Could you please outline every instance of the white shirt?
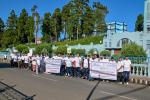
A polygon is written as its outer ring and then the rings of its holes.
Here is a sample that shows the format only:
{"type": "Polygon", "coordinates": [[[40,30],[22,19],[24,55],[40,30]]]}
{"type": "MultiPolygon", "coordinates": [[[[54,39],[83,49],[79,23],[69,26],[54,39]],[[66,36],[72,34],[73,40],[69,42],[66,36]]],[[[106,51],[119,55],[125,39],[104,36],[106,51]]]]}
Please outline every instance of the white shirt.
{"type": "Polygon", "coordinates": [[[118,61],[117,64],[117,68],[118,72],[123,72],[123,65],[124,65],[123,61],[118,61]],[[121,67],[122,67],[122,68],[121,69],[121,67]]]}
{"type": "Polygon", "coordinates": [[[83,66],[84,68],[88,68],[88,59],[86,57],[84,60],[83,66]]]}
{"type": "Polygon", "coordinates": [[[16,61],[17,63],[17,56],[16,55],[13,57],[15,63],[16,61]]]}
{"type": "Polygon", "coordinates": [[[66,67],[72,67],[72,59],[67,57],[65,59],[66,67]]]}
{"type": "Polygon", "coordinates": [[[80,63],[81,59],[80,57],[76,57],[74,58],[75,64],[76,67],[80,67],[80,63]]]}
{"type": "Polygon", "coordinates": [[[40,65],[40,57],[38,56],[37,55],[36,60],[38,65],[40,65]]]}
{"type": "Polygon", "coordinates": [[[24,63],[29,63],[29,58],[30,57],[26,56],[24,58],[24,63]]]}
{"type": "Polygon", "coordinates": [[[129,60],[124,60],[124,71],[130,71],[131,63],[131,61],[129,60]]]}
{"type": "Polygon", "coordinates": [[[109,59],[103,59],[101,60],[99,61],[101,62],[109,62],[109,59]]]}

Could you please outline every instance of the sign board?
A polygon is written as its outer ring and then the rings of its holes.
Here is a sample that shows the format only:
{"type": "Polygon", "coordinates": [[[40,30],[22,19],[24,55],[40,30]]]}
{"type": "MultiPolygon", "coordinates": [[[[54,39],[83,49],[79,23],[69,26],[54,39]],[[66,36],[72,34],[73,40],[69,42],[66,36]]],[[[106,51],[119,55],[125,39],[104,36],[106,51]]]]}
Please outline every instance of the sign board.
{"type": "Polygon", "coordinates": [[[90,71],[90,76],[94,78],[106,79],[113,80],[117,80],[117,64],[108,62],[91,62],[90,71]]]}
{"type": "Polygon", "coordinates": [[[60,73],[61,61],[62,60],[54,59],[46,59],[45,63],[46,61],[46,73],[60,73]]]}

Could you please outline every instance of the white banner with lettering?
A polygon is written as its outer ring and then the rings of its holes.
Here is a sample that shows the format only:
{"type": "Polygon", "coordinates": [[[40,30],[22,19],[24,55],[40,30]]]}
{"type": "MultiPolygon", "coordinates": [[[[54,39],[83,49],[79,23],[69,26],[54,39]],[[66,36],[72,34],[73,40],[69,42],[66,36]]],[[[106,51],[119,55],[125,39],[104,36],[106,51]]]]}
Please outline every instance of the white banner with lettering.
{"type": "Polygon", "coordinates": [[[91,62],[90,72],[90,76],[94,78],[106,79],[113,80],[117,80],[117,64],[108,62],[91,62]]]}
{"type": "Polygon", "coordinates": [[[56,59],[46,59],[45,63],[46,61],[46,73],[60,73],[61,61],[62,60],[56,59]]]}

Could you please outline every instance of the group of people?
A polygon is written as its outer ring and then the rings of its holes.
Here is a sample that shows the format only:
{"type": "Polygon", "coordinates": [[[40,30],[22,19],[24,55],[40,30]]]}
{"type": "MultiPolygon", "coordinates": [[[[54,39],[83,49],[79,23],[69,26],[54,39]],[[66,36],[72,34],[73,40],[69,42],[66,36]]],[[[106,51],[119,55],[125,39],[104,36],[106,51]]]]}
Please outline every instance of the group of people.
{"type": "Polygon", "coordinates": [[[29,69],[37,73],[38,74],[40,72],[44,72],[46,71],[45,64],[45,60],[48,59],[60,59],[62,63],[61,62],[60,73],[61,76],[72,77],[77,77],[90,80],[94,80],[93,79],[90,75],[90,69],[91,63],[92,61],[103,62],[107,62],[116,63],[117,75],[117,80],[122,84],[126,83],[127,84],[128,84],[130,72],[131,70],[131,62],[127,57],[124,59],[120,57],[117,62],[112,57],[111,59],[107,59],[104,57],[100,57],[97,55],[96,54],[91,56],[86,56],[82,57],[78,54],[75,56],[73,56],[69,54],[67,56],[58,54],[50,58],[47,56],[40,55],[42,56],[37,55],[29,56],[25,55],[19,56],[15,55],[11,57],[11,66],[13,67],[24,68],[29,69]]]}

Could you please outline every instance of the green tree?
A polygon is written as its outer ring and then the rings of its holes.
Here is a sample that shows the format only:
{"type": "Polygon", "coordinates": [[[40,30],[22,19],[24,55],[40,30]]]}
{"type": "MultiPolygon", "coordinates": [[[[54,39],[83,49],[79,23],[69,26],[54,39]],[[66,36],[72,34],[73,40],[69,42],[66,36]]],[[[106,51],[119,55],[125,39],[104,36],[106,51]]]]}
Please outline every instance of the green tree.
{"type": "Polygon", "coordinates": [[[100,55],[103,56],[111,56],[111,52],[107,50],[104,50],[100,52],[100,55]]]}
{"type": "Polygon", "coordinates": [[[135,31],[143,31],[143,26],[144,18],[142,14],[139,14],[136,21],[135,26],[135,31]]]}
{"type": "Polygon", "coordinates": [[[29,53],[29,49],[28,46],[24,45],[25,44],[20,44],[16,46],[16,48],[18,51],[19,52],[25,54],[29,53]]]}
{"type": "Polygon", "coordinates": [[[131,43],[129,44],[125,44],[121,50],[121,54],[122,56],[135,57],[146,57],[146,52],[143,48],[143,47],[140,46],[135,43],[131,43]]]}
{"type": "Polygon", "coordinates": [[[95,21],[94,27],[95,27],[94,31],[95,31],[97,35],[98,31],[99,33],[102,32],[106,32],[107,26],[106,27],[105,17],[108,12],[108,11],[107,7],[103,5],[99,2],[94,2],[93,5],[94,10],[93,8],[93,14],[95,21]]]}
{"type": "Polygon", "coordinates": [[[36,54],[46,54],[50,55],[52,52],[52,48],[51,44],[45,43],[43,44],[37,45],[35,49],[36,51],[35,50],[36,54]]]}
{"type": "Polygon", "coordinates": [[[17,38],[19,39],[17,39],[19,43],[25,44],[23,43],[28,43],[28,38],[27,34],[28,36],[27,32],[28,28],[27,28],[28,14],[26,10],[27,9],[22,9],[22,12],[21,12],[17,22],[17,29],[18,33],[17,38]]]}
{"type": "Polygon", "coordinates": [[[26,23],[26,30],[25,31],[27,32],[25,32],[27,36],[28,42],[28,43],[32,43],[34,39],[34,18],[31,16],[29,16],[26,23]]]}
{"type": "Polygon", "coordinates": [[[42,26],[42,36],[43,34],[42,41],[45,42],[52,42],[52,38],[54,35],[52,31],[52,27],[51,14],[50,13],[46,13],[45,12],[43,21],[42,26]]]}
{"type": "Polygon", "coordinates": [[[37,7],[38,9],[37,5],[35,5],[31,8],[32,16],[34,19],[35,24],[34,22],[35,28],[34,26],[35,34],[35,42],[37,45],[37,36],[39,29],[40,20],[40,16],[38,12],[37,11],[37,7]]]}
{"type": "Polygon", "coordinates": [[[60,33],[62,30],[62,23],[61,12],[59,8],[56,8],[52,16],[53,25],[52,23],[53,27],[53,31],[55,36],[55,40],[58,41],[59,36],[60,38],[60,33]]]}
{"type": "Polygon", "coordinates": [[[18,36],[17,31],[17,17],[14,10],[11,11],[6,23],[6,29],[4,33],[3,32],[3,36],[1,40],[1,43],[3,47],[7,47],[12,46],[17,44],[17,34],[18,36]]]}
{"type": "Polygon", "coordinates": [[[2,45],[1,44],[1,40],[3,36],[4,30],[4,28],[5,26],[3,21],[0,17],[0,48],[2,45]]]}

